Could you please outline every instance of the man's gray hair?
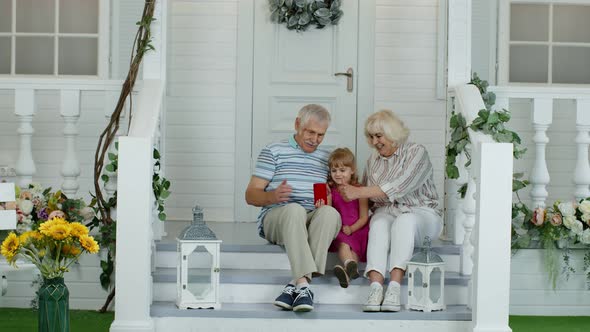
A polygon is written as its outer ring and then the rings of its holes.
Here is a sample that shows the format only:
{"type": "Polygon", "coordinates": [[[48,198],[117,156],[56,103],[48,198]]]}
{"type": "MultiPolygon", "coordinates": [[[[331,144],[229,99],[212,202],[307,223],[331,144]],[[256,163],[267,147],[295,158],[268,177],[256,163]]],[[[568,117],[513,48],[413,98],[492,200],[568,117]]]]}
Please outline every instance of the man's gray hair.
{"type": "Polygon", "coordinates": [[[330,125],[331,120],[331,116],[328,110],[324,107],[320,105],[316,104],[308,104],[301,108],[299,112],[297,117],[299,120],[301,125],[307,124],[312,117],[320,122],[324,122],[330,125]]]}

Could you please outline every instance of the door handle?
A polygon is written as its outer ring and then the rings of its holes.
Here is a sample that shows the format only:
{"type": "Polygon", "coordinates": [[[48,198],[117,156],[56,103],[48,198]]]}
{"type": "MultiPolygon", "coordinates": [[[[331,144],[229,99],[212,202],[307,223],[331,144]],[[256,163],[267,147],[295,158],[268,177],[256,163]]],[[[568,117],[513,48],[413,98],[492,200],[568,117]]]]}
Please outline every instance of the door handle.
{"type": "Polygon", "coordinates": [[[334,76],[346,76],[347,78],[347,90],[348,92],[352,92],[353,90],[353,70],[350,66],[346,72],[339,72],[334,74],[334,76]]]}

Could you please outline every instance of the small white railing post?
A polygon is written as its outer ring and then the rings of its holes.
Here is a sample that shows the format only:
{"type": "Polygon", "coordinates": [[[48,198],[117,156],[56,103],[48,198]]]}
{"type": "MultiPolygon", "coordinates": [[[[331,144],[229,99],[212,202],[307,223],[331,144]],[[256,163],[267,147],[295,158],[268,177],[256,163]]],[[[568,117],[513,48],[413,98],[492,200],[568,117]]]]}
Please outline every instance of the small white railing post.
{"type": "Polygon", "coordinates": [[[473,265],[472,255],[474,251],[474,245],[472,237],[472,232],[475,225],[475,221],[476,203],[474,195],[476,191],[476,184],[471,173],[468,176],[468,186],[466,194],[464,198],[462,207],[464,216],[463,225],[464,231],[463,250],[461,258],[461,275],[472,275],[473,265]]]}
{"type": "Polygon", "coordinates": [[[577,159],[575,168],[573,181],[576,187],[575,194],[576,201],[590,196],[590,192],[589,188],[590,184],[590,169],[588,149],[590,144],[590,138],[589,134],[590,128],[590,99],[577,99],[576,126],[577,134],[575,141],[577,148],[577,159]]]}
{"type": "Polygon", "coordinates": [[[456,164],[459,170],[459,177],[455,181],[456,186],[453,186],[454,192],[449,194],[454,195],[454,200],[456,200],[457,204],[455,213],[454,230],[453,240],[455,244],[462,245],[465,239],[465,222],[466,216],[464,212],[465,201],[465,197],[461,198],[460,194],[456,191],[462,186],[468,183],[468,171],[465,166],[464,166],[467,160],[465,153],[462,153],[457,157],[456,164]]]}
{"type": "Polygon", "coordinates": [[[473,292],[472,319],[474,332],[508,332],[512,331],[508,325],[509,311],[511,240],[512,175],[513,167],[512,144],[506,143],[481,143],[474,156],[475,161],[473,166],[478,168],[477,179],[478,190],[477,194],[476,224],[474,236],[477,245],[474,252],[474,269],[472,281],[473,292]]]}
{"type": "Polygon", "coordinates": [[[546,132],[552,122],[552,112],[553,102],[552,98],[534,98],[533,104],[532,117],[533,128],[535,132],[533,139],[535,146],[535,159],[533,168],[531,172],[530,180],[532,188],[530,193],[534,207],[545,207],[545,201],[548,196],[546,188],[550,181],[550,177],[547,166],[546,157],[546,146],[549,141],[546,132]]]}
{"type": "Polygon", "coordinates": [[[35,90],[26,88],[17,88],[14,93],[15,99],[15,114],[20,122],[17,131],[20,137],[20,144],[18,156],[15,169],[16,170],[18,185],[21,187],[26,187],[32,182],[33,176],[36,172],[36,169],[32,153],[32,137],[34,130],[32,126],[32,122],[35,111],[35,90]]]}
{"type": "Polygon", "coordinates": [[[60,109],[60,113],[65,123],[63,132],[65,139],[65,153],[62,165],[61,173],[63,177],[63,181],[61,186],[62,190],[66,195],[71,197],[76,194],[79,188],[78,178],[81,172],[80,165],[76,155],[76,138],[78,135],[77,123],[80,116],[80,90],[60,90],[60,96],[61,102],[60,109]]]}

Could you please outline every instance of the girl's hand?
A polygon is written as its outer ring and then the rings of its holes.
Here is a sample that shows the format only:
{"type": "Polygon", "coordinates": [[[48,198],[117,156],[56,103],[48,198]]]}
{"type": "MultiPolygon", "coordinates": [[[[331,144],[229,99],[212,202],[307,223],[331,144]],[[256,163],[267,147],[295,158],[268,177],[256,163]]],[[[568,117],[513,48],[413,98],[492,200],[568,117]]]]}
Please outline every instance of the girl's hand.
{"type": "Polygon", "coordinates": [[[342,232],[347,235],[351,235],[352,234],[352,230],[350,226],[346,225],[342,227],[342,232]]]}
{"type": "Polygon", "coordinates": [[[323,199],[320,199],[316,201],[314,205],[315,205],[316,208],[319,208],[325,205],[326,205],[326,201],[325,203],[323,199]]]}

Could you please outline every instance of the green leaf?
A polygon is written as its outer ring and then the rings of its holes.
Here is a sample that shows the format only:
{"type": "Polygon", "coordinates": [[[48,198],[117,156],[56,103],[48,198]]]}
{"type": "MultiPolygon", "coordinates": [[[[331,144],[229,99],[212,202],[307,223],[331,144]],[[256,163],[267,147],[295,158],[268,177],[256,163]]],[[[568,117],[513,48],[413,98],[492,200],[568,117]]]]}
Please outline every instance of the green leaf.
{"type": "Polygon", "coordinates": [[[522,189],[526,187],[526,184],[522,181],[517,180],[513,179],[512,184],[512,191],[515,192],[522,189]]]}
{"type": "Polygon", "coordinates": [[[108,182],[109,178],[109,176],[105,174],[104,173],[101,177],[101,178],[104,182],[108,182]]]}
{"type": "Polygon", "coordinates": [[[117,155],[113,153],[108,153],[108,159],[112,161],[116,160],[117,159],[117,155]]]}
{"type": "Polygon", "coordinates": [[[325,8],[320,8],[314,12],[314,16],[318,17],[319,18],[328,18],[330,15],[331,14],[329,9],[325,8]]]}
{"type": "Polygon", "coordinates": [[[159,213],[158,216],[159,220],[164,221],[166,220],[166,214],[163,212],[159,213]]]}
{"type": "Polygon", "coordinates": [[[153,152],[153,158],[155,159],[159,159],[161,158],[160,155],[159,151],[156,149],[154,149],[153,152]]]}
{"type": "Polygon", "coordinates": [[[105,169],[110,172],[114,172],[115,170],[114,166],[111,164],[107,164],[109,165],[106,165],[105,169]]]}
{"type": "Polygon", "coordinates": [[[463,184],[458,190],[458,194],[459,193],[461,198],[464,198],[466,194],[467,190],[467,183],[463,184]]]}
{"type": "Polygon", "coordinates": [[[160,198],[164,199],[168,198],[171,192],[166,190],[163,190],[160,194],[160,198]]]}

